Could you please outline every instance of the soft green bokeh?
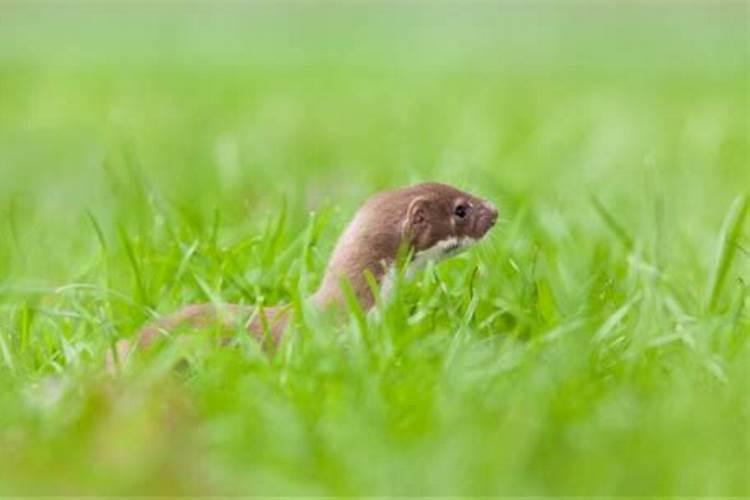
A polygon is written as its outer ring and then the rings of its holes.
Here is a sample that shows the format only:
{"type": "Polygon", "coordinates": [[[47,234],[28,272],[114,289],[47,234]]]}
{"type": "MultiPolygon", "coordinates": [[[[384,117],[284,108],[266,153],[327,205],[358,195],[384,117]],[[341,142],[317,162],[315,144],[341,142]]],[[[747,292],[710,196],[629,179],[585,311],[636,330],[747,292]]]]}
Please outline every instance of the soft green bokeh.
{"type": "Polygon", "coordinates": [[[750,36],[746,3],[552,3],[545,6],[448,3],[328,5],[305,4],[102,4],[3,4],[0,8],[0,494],[615,495],[749,495],[750,489],[750,226],[744,196],[750,189],[750,36]],[[269,359],[244,337],[234,349],[218,348],[198,333],[140,360],[117,381],[102,374],[102,355],[115,338],[130,335],[147,319],[191,301],[294,302],[297,307],[316,284],[336,236],[360,202],[373,191],[423,180],[445,181],[494,200],[501,208],[501,223],[480,247],[432,268],[398,289],[396,301],[365,320],[337,323],[307,310],[282,350],[269,359]],[[186,371],[171,368],[181,355],[191,360],[186,371]]]}

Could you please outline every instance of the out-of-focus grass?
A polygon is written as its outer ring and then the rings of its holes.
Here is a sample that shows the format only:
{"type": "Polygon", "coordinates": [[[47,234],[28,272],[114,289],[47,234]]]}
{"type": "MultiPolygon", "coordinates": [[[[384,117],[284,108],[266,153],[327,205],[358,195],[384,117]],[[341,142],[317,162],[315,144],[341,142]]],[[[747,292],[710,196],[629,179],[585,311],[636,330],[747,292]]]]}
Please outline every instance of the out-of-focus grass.
{"type": "Polygon", "coordinates": [[[0,494],[474,494],[626,494],[741,495],[750,493],[750,296],[750,240],[744,195],[750,188],[747,7],[743,4],[561,4],[547,7],[473,5],[247,6],[9,5],[0,12],[0,494]],[[186,344],[168,344],[114,381],[102,375],[102,354],[116,337],[128,336],[146,319],[187,302],[212,298],[250,303],[300,302],[316,284],[336,236],[360,201],[377,189],[428,179],[450,182],[494,200],[502,207],[502,223],[480,248],[432,268],[397,291],[399,299],[363,323],[335,324],[308,310],[278,354],[268,359],[246,338],[234,349],[218,349],[197,333],[186,344]],[[192,361],[186,372],[170,368],[180,355],[192,361]]]}

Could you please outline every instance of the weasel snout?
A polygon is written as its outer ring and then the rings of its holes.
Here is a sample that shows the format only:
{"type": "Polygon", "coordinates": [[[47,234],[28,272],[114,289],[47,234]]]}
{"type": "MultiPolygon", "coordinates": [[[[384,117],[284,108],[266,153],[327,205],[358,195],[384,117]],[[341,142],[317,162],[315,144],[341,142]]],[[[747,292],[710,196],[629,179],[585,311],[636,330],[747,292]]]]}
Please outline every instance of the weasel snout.
{"type": "Polygon", "coordinates": [[[498,216],[498,211],[494,205],[488,201],[483,201],[477,209],[478,212],[476,220],[476,230],[482,238],[496,223],[498,216]]]}

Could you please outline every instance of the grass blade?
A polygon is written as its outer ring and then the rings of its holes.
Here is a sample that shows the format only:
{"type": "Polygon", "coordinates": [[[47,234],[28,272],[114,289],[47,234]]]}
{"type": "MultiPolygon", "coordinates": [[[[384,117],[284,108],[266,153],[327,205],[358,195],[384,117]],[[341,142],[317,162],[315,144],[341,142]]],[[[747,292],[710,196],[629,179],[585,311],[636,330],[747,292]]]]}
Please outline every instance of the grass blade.
{"type": "Polygon", "coordinates": [[[628,233],[623,226],[593,194],[590,198],[595,210],[612,232],[617,236],[620,241],[626,248],[630,252],[632,252],[634,245],[634,240],[628,233]]]}
{"type": "Polygon", "coordinates": [[[610,336],[615,330],[617,326],[626,316],[633,306],[637,304],[642,299],[642,295],[639,291],[629,300],[607,318],[607,319],[592,337],[592,341],[596,343],[600,342],[610,336]]]}
{"type": "Polygon", "coordinates": [[[737,246],[748,210],[748,197],[744,195],[735,199],[724,221],[721,229],[712,272],[709,280],[706,310],[711,312],[716,310],[717,304],[727,276],[737,250],[737,246]]]}
{"type": "Polygon", "coordinates": [[[100,224],[94,215],[90,210],[86,210],[85,213],[91,225],[94,230],[101,247],[105,255],[107,254],[107,245],[105,236],[100,224]]]}
{"type": "Polygon", "coordinates": [[[140,300],[141,304],[150,308],[151,307],[139,264],[136,258],[134,250],[123,226],[119,225],[119,235],[127,256],[129,262],[133,270],[136,287],[136,291],[140,300]]]}
{"type": "Polygon", "coordinates": [[[343,296],[346,307],[356,326],[356,331],[360,340],[364,345],[369,355],[372,355],[372,347],[369,339],[366,316],[358,300],[353,288],[347,279],[342,279],[339,284],[341,292],[343,296]]]}
{"type": "Polygon", "coordinates": [[[0,354],[4,363],[13,374],[15,371],[15,367],[11,353],[10,349],[6,341],[5,333],[2,331],[0,331],[0,354]]]}
{"type": "Polygon", "coordinates": [[[268,229],[265,236],[267,242],[263,256],[263,262],[266,267],[271,267],[277,254],[280,250],[286,224],[287,212],[287,207],[286,198],[283,198],[278,215],[275,220],[270,220],[268,229]]]}

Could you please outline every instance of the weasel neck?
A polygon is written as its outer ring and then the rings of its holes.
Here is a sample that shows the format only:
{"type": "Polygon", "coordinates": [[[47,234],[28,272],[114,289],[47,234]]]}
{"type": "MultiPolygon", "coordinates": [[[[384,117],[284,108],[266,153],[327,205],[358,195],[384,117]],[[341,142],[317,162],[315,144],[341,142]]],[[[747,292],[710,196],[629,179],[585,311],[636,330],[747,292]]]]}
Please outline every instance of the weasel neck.
{"type": "Polygon", "coordinates": [[[388,224],[372,224],[366,214],[358,214],[342,235],[335,248],[320,286],[312,298],[313,303],[321,309],[333,306],[340,306],[345,302],[341,287],[342,281],[348,283],[361,308],[366,312],[374,306],[376,299],[366,276],[370,274],[380,289],[389,270],[393,266],[401,244],[400,231],[388,224]]]}

